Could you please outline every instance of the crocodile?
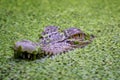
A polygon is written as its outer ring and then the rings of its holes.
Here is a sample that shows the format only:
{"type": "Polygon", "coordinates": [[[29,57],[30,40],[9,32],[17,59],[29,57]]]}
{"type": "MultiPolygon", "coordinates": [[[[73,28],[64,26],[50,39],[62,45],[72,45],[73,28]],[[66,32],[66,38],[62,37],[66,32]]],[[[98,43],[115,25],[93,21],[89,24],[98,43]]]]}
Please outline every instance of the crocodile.
{"type": "Polygon", "coordinates": [[[33,58],[32,57],[34,53],[34,60],[39,55],[40,57],[44,55],[55,55],[65,53],[69,51],[74,50],[76,48],[80,48],[84,47],[92,42],[94,37],[93,35],[89,35],[89,36],[86,34],[81,30],[77,28],[73,27],[66,29],[61,31],[58,27],[54,26],[49,26],[45,27],[45,28],[41,34],[41,36],[39,36],[39,42],[33,42],[29,40],[24,40],[16,42],[13,49],[14,49],[15,56],[17,56],[15,55],[20,56],[25,58],[33,58]],[[22,56],[25,54],[27,54],[27,57],[26,56],[22,56]],[[16,54],[20,53],[19,54],[19,55],[16,54]]]}

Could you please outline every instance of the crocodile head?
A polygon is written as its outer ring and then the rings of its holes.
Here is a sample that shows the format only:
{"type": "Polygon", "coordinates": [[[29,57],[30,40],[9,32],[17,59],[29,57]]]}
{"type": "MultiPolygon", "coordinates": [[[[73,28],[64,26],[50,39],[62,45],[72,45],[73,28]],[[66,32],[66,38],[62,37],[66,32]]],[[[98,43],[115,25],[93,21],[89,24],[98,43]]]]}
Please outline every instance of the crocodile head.
{"type": "Polygon", "coordinates": [[[65,52],[70,51],[76,48],[80,48],[85,46],[92,42],[92,40],[94,36],[88,35],[86,34],[81,30],[77,28],[75,28],[73,27],[60,32],[59,28],[55,26],[47,26],[41,34],[42,37],[40,37],[40,42],[36,43],[33,42],[28,40],[24,40],[16,42],[14,46],[15,56],[17,55],[18,56],[22,56],[20,55],[24,56],[24,54],[26,59],[26,55],[28,59],[29,57],[29,55],[35,59],[38,54],[41,56],[44,55],[53,55],[60,54],[65,52]]]}

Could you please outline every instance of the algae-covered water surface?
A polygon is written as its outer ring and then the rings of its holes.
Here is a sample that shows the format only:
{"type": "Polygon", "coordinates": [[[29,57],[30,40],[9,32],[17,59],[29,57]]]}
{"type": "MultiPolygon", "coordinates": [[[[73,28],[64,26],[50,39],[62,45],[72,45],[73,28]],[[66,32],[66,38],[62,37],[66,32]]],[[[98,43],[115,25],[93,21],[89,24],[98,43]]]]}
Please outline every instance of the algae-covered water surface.
{"type": "Polygon", "coordinates": [[[28,0],[30,1],[22,0],[0,0],[0,80],[69,80],[119,80],[120,78],[120,24],[120,1],[118,0],[28,0]],[[27,39],[35,42],[39,41],[38,33],[39,34],[40,34],[46,26],[50,26],[50,25],[54,26],[58,26],[63,30],[67,28],[74,27],[78,28],[82,30],[86,33],[95,35],[95,38],[92,43],[85,47],[80,49],[76,49],[65,54],[58,55],[47,58],[43,58],[32,61],[14,59],[14,52],[11,48],[15,42],[20,40],[27,39]]]}

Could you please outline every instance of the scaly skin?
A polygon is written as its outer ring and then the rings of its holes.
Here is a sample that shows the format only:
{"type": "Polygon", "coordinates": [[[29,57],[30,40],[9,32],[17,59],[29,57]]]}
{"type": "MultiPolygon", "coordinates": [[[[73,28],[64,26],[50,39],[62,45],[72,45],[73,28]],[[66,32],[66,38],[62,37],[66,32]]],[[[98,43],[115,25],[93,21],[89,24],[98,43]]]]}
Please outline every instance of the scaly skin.
{"type": "Polygon", "coordinates": [[[89,40],[85,40],[86,34],[82,31],[80,29],[74,28],[70,28],[63,31],[64,34],[63,35],[59,35],[61,34],[57,31],[59,30],[54,30],[57,28],[55,27],[50,28],[51,26],[49,27],[50,26],[46,27],[44,31],[42,32],[45,33],[49,33],[47,34],[42,36],[46,36],[42,38],[41,41],[42,46],[41,46],[42,48],[41,49],[46,53],[44,54],[48,54],[53,55],[58,54],[69,51],[70,50],[76,48],[81,48],[89,44],[90,42],[91,44],[91,39],[89,40]],[[51,31],[50,33],[47,32],[51,31]]]}
{"type": "Polygon", "coordinates": [[[54,43],[59,42],[64,40],[65,38],[64,34],[58,32],[56,33],[51,34],[53,35],[49,35],[45,37],[41,38],[40,42],[42,46],[44,46],[50,43],[54,43]]]}
{"type": "Polygon", "coordinates": [[[56,43],[51,43],[43,47],[42,46],[42,50],[43,50],[45,54],[50,55],[54,55],[63,53],[73,49],[71,45],[65,42],[58,42],[56,43]]]}
{"type": "MultiPolygon", "coordinates": [[[[28,59],[30,54],[30,58],[31,57],[33,56],[35,60],[36,56],[36,55],[40,54],[40,56],[47,55],[54,55],[59,54],[72,50],[76,48],[81,48],[91,43],[94,37],[95,36],[91,35],[93,36],[87,35],[82,31],[79,29],[75,28],[71,28],[67,29],[62,32],[59,32],[59,29],[57,27],[53,26],[50,26],[46,27],[42,33],[40,38],[40,42],[36,43],[34,43],[28,40],[25,40],[16,42],[14,48],[15,54],[22,53],[22,57],[23,56],[27,56],[28,59]]],[[[20,57],[21,55],[21,54],[19,55],[20,57]]]]}
{"type": "Polygon", "coordinates": [[[62,33],[60,33],[58,28],[54,26],[49,26],[47,27],[46,27],[42,33],[42,35],[40,36],[42,36],[39,43],[40,43],[41,46],[44,46],[50,43],[54,43],[62,41],[65,39],[65,35],[62,33]]]}
{"type": "Polygon", "coordinates": [[[54,33],[54,32],[58,32],[59,30],[59,28],[55,26],[47,26],[44,30],[41,35],[43,36],[54,33]]]}

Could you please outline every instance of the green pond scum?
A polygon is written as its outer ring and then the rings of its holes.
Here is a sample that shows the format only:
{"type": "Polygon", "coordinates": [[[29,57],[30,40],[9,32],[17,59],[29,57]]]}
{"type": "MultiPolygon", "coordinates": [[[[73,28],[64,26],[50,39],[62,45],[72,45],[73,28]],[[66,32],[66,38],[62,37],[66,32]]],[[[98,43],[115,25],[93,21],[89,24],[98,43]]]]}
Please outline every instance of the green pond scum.
{"type": "MultiPolygon", "coordinates": [[[[69,80],[120,80],[120,26],[120,0],[28,0],[30,1],[22,0],[0,0],[0,80],[69,80]],[[83,31],[88,34],[93,34],[95,37],[92,43],[83,48],[72,50],[74,51],[66,52],[66,54],[57,55],[50,57],[38,59],[31,61],[15,59],[13,58],[14,54],[14,52],[10,47],[16,42],[25,39],[35,42],[39,41],[39,39],[38,34],[39,34],[44,30],[45,26],[51,26],[49,25],[58,26],[62,30],[64,30],[71,27],[75,27],[82,30],[83,31]]],[[[89,37],[85,38],[89,40],[89,37]]],[[[77,42],[74,43],[77,44],[77,42]]]]}

